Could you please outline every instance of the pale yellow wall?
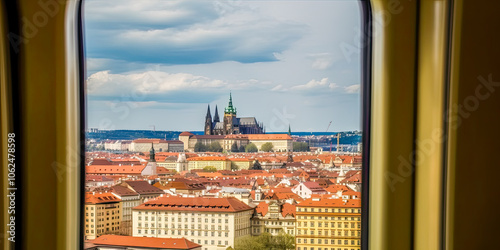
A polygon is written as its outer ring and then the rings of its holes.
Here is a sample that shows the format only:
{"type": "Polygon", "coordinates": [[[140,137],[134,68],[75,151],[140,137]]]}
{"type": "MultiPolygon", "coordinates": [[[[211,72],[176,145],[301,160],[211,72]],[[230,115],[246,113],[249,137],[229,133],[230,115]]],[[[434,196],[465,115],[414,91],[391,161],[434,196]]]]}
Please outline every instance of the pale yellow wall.
{"type": "Polygon", "coordinates": [[[231,164],[231,162],[229,161],[189,161],[188,165],[188,169],[190,170],[195,169],[203,169],[204,167],[211,166],[215,167],[218,170],[230,170],[231,164]]]}
{"type": "Polygon", "coordinates": [[[329,250],[332,249],[338,250],[351,249],[360,250],[361,227],[360,208],[328,208],[324,207],[320,208],[310,207],[296,207],[296,249],[301,250],[314,248],[316,250],[320,248],[329,250]]]}
{"type": "Polygon", "coordinates": [[[252,210],[244,211],[236,213],[225,213],[197,211],[169,211],[161,210],[153,211],[133,210],[133,236],[142,237],[176,238],[183,237],[191,241],[203,245],[202,249],[214,250],[225,249],[229,246],[234,246],[235,241],[239,238],[250,235],[250,218],[253,212],[252,210]]]}

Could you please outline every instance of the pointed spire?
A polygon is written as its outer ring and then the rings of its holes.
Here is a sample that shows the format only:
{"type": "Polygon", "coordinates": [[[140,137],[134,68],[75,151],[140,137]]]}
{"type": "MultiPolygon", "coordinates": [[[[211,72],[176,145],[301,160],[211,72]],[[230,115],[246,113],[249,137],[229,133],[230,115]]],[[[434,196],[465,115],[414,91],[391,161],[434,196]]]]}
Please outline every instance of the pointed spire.
{"type": "Polygon", "coordinates": [[[206,117],[206,118],[210,118],[211,120],[211,116],[210,105],[208,104],[207,112],[206,117]]]}
{"type": "Polygon", "coordinates": [[[155,149],[154,151],[153,143],[151,143],[150,156],[150,160],[148,161],[155,162],[155,149]]]}
{"type": "Polygon", "coordinates": [[[216,105],[214,117],[214,123],[220,122],[220,118],[219,118],[217,105],[216,105]]]}
{"type": "Polygon", "coordinates": [[[225,114],[229,114],[236,115],[236,108],[233,107],[232,100],[232,94],[230,91],[230,94],[229,103],[227,108],[225,108],[224,113],[225,114]]]}
{"type": "Polygon", "coordinates": [[[289,123],[289,126],[288,135],[292,136],[291,135],[291,128],[289,123]]]}

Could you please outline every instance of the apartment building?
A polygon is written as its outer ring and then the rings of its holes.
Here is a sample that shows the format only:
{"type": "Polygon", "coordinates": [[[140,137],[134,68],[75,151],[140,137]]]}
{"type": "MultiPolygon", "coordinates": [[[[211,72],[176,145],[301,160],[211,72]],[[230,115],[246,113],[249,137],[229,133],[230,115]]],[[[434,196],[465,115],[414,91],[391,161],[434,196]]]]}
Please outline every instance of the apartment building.
{"type": "Polygon", "coordinates": [[[89,193],[91,192],[85,194],[85,206],[84,210],[85,218],[85,226],[84,231],[85,239],[95,239],[98,235],[118,233],[120,229],[122,211],[121,200],[111,193],[89,193]]]}
{"type": "Polygon", "coordinates": [[[180,197],[171,197],[163,196],[152,200],[133,208],[133,236],[144,237],[177,238],[184,237],[197,244],[201,244],[203,250],[224,250],[230,246],[234,247],[234,244],[237,239],[250,235],[250,219],[253,213],[253,208],[233,197],[224,198],[180,197]]]}
{"type": "Polygon", "coordinates": [[[296,205],[296,250],[359,250],[361,238],[361,200],[357,199],[347,200],[323,198],[318,198],[313,197],[296,205]]]}
{"type": "Polygon", "coordinates": [[[252,228],[252,235],[257,236],[265,232],[269,233],[274,236],[281,234],[286,234],[295,235],[295,205],[287,203],[281,203],[277,201],[271,200],[267,200],[259,203],[255,210],[254,215],[251,220],[252,228]]]}

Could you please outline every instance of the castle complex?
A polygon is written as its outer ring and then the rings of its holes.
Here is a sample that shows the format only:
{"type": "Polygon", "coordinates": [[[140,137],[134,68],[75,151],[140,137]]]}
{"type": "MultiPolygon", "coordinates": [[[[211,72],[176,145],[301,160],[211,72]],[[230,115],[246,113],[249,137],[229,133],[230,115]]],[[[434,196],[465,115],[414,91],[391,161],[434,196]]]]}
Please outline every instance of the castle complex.
{"type": "Polygon", "coordinates": [[[233,107],[232,100],[232,95],[230,94],[229,102],[228,107],[225,108],[224,113],[223,121],[220,121],[219,115],[216,105],[215,112],[213,120],[212,117],[209,104],[207,111],[204,130],[205,135],[219,135],[242,134],[264,134],[265,132],[264,128],[262,123],[258,123],[255,117],[248,117],[236,118],[236,108],[233,107]]]}

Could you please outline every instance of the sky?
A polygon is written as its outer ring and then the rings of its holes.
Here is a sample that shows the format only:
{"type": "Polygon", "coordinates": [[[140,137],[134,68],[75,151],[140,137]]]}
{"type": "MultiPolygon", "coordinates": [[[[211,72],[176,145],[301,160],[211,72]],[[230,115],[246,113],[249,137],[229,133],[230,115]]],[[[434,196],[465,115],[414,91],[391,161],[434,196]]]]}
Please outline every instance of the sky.
{"type": "Polygon", "coordinates": [[[360,51],[360,10],[358,1],[319,0],[300,1],[202,0],[86,0],[84,8],[85,46],[87,74],[86,86],[87,100],[87,128],[189,131],[202,131],[208,104],[211,108],[213,117],[216,104],[221,118],[231,92],[238,117],[254,117],[265,126],[267,132],[288,132],[288,125],[295,132],[322,132],[360,130],[361,109],[360,92],[361,70],[360,51]]]}

